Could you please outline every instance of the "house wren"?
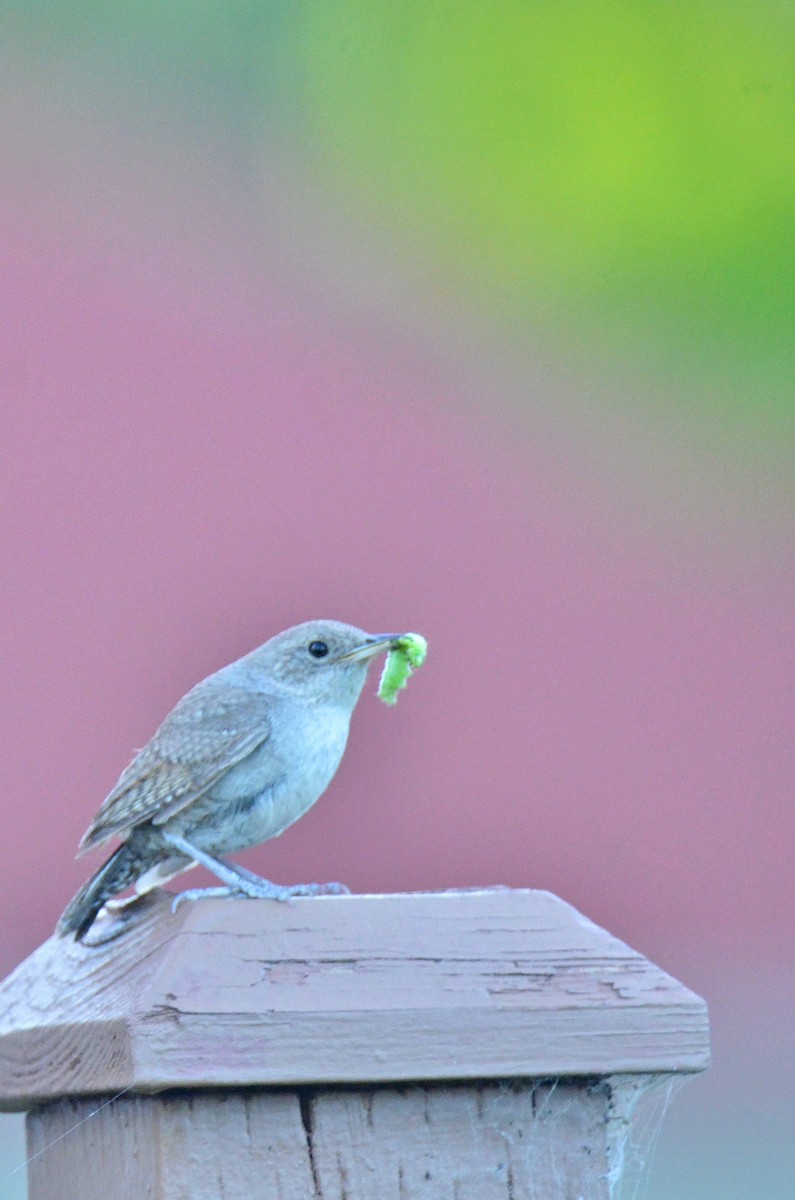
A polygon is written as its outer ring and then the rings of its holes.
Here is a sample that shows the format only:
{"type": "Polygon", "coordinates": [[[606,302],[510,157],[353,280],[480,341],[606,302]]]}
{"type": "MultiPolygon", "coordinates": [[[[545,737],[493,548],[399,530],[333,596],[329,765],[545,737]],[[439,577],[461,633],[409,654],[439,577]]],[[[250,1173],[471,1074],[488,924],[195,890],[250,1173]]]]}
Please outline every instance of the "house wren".
{"type": "Polygon", "coordinates": [[[285,889],[219,857],[260,843],[282,833],[316,802],[333,778],[345,750],[352,713],[362,692],[371,658],[379,652],[389,650],[403,635],[369,635],[355,627],[335,621],[312,621],[290,628],[197,684],[172,710],[149,743],[138,752],[100,808],[79,846],[79,854],[118,836],[123,842],[73,899],[58,922],[57,933],[83,937],[106,902],[132,884],[139,896],[200,863],[214,873],[226,887],[205,890],[212,894],[238,894],[279,899],[325,891],[346,891],[341,885],[305,884],[285,889]]]}

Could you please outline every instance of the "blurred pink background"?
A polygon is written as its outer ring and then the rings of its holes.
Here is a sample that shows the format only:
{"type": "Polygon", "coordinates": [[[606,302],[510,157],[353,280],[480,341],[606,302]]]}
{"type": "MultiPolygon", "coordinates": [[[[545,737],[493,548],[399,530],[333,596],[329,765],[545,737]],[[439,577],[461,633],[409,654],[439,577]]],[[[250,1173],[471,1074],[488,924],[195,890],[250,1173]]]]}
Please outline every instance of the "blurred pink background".
{"type": "MultiPolygon", "coordinates": [[[[741,563],[714,544],[714,530],[652,536],[637,509],[623,512],[577,444],[518,437],[465,407],[460,369],[424,347],[358,344],[331,314],[285,315],[279,278],[261,278],[262,292],[238,323],[232,301],[205,319],[200,287],[151,274],[145,303],[119,260],[105,262],[41,222],[35,237],[6,220],[6,430],[2,449],[7,518],[3,543],[8,817],[2,883],[27,916],[4,930],[6,965],[47,934],[58,909],[89,869],[72,854],[81,832],[131,754],[190,684],[287,625],[315,616],[333,616],[372,628],[417,627],[431,640],[430,663],[392,713],[368,698],[359,710],[345,763],[324,802],[282,840],[250,853],[257,866],[285,878],[338,874],[358,889],[423,888],[496,881],[553,888],[632,941],[642,941],[650,924],[669,936],[699,927],[729,947],[738,927],[761,936],[793,902],[786,838],[792,819],[786,764],[790,733],[789,565],[778,557],[741,563]]],[[[547,404],[552,383],[529,377],[527,385],[547,404]]],[[[242,282],[230,272],[223,295],[238,298],[242,282]]]]}
{"type": "Polygon", "coordinates": [[[122,768],[188,686],[286,626],[316,616],[425,633],[430,657],[392,712],[375,702],[375,673],[357,713],[344,765],[321,803],[282,838],[241,858],[279,882],[342,878],[355,890],[389,891],[501,883],[552,889],[707,997],[714,1022],[715,1066],[674,1101],[647,1195],[724,1197],[781,1194],[785,1111],[793,1061],[792,548],[791,474],[779,448],[754,438],[723,444],[720,429],[669,405],[670,381],[607,379],[574,344],[513,330],[457,294],[446,278],[425,279],[400,248],[327,197],[278,128],[263,136],[243,178],[222,133],[195,114],[163,122],[128,80],[136,106],[103,108],[102,80],[88,72],[77,82],[50,45],[48,62],[20,52],[3,83],[16,118],[2,131],[2,482],[4,813],[0,861],[3,975],[50,933],[63,906],[100,858],[74,862],[75,844],[122,768]]]}

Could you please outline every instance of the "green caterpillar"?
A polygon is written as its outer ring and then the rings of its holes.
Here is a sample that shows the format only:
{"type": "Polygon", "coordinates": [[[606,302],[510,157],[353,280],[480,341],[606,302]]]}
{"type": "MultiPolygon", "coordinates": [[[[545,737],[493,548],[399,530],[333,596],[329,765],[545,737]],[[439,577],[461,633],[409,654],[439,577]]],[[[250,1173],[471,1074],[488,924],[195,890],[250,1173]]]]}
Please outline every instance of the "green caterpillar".
{"type": "Polygon", "coordinates": [[[420,634],[408,633],[397,639],[390,647],[381,677],[377,695],[386,704],[396,704],[397,692],[405,686],[413,670],[424,664],[427,652],[427,642],[420,634]]]}

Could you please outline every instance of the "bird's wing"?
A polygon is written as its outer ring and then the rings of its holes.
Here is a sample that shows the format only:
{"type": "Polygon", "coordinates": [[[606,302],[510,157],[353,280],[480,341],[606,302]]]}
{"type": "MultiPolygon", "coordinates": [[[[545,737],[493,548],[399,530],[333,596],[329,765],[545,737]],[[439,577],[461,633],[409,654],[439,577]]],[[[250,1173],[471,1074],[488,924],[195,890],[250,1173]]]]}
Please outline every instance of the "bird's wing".
{"type": "Polygon", "coordinates": [[[270,736],[268,696],[240,688],[204,689],[200,684],[183,698],[165,720],[152,739],[136,756],[123,773],[80,842],[78,854],[102,843],[112,836],[128,834],[133,827],[148,821],[161,824],[202,795],[233,766],[250,754],[270,736]]]}

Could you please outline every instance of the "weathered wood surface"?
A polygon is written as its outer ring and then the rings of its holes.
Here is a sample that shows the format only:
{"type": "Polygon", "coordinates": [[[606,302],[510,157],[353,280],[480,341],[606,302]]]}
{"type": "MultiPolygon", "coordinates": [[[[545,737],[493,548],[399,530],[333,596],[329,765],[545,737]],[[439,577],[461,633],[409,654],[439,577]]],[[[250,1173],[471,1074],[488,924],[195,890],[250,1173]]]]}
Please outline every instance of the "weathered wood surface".
{"type": "Polygon", "coordinates": [[[195,1087],[315,1084],[513,1077],[607,1076],[620,1072],[662,1073],[700,1071],[708,1061],[708,1028],[705,1002],[637,953],[548,892],[506,889],[481,892],[303,898],[288,904],[248,900],[203,900],[184,904],[173,915],[165,898],[148,906],[119,939],[91,947],[53,937],[0,986],[0,1109],[26,1108],[55,1097],[195,1087]]]}
{"type": "Polygon", "coordinates": [[[85,1121],[96,1105],[87,1100],[54,1102],[28,1117],[30,1165],[30,1189],[33,1200],[255,1200],[569,1200],[586,1195],[591,1200],[608,1200],[608,1169],[605,1130],[608,1119],[608,1089],[583,1083],[432,1085],[398,1088],[277,1091],[203,1092],[152,1097],[123,1097],[85,1121]]]}

